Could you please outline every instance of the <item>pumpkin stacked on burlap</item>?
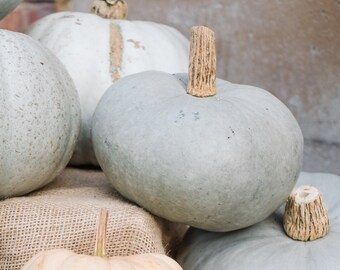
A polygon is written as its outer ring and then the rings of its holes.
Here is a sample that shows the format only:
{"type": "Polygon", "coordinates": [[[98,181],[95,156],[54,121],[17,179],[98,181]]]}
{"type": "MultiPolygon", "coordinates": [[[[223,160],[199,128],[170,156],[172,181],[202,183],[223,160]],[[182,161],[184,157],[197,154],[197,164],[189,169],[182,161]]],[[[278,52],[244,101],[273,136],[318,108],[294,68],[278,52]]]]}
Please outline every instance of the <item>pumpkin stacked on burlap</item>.
{"type": "Polygon", "coordinates": [[[267,217],[286,200],[295,184],[302,164],[303,148],[303,138],[298,123],[285,105],[267,91],[252,86],[236,85],[216,78],[215,34],[207,27],[194,27],[192,31],[189,74],[180,74],[174,75],[157,71],[145,72],[123,78],[112,85],[104,95],[97,107],[93,119],[92,131],[94,148],[99,164],[113,185],[121,194],[157,215],[167,219],[211,231],[229,231],[246,227],[261,221],[267,217]]]}
{"type": "Polygon", "coordinates": [[[31,38],[23,34],[4,30],[0,30],[0,151],[0,199],[26,194],[52,181],[66,166],[72,155],[79,132],[80,124],[80,112],[79,99],[73,83],[65,68],[53,54],[31,38]]]}

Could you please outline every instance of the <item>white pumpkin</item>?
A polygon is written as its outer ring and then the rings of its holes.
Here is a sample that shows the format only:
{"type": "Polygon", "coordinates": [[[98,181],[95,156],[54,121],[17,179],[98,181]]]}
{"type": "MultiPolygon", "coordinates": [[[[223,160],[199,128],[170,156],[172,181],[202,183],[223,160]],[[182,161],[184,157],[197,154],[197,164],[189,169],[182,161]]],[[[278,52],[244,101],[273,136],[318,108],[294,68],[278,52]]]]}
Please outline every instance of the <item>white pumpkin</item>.
{"type": "Polygon", "coordinates": [[[4,198],[27,193],[44,185],[53,180],[67,164],[71,158],[80,129],[80,107],[77,93],[71,78],[61,63],[55,56],[36,41],[23,34],[4,30],[0,30],[0,142],[0,198],[4,198]]]}
{"type": "Polygon", "coordinates": [[[179,252],[177,259],[184,269],[189,270],[201,270],[205,269],[224,270],[242,270],[246,269],[259,270],[270,270],[274,269],[281,270],[291,269],[298,270],[333,270],[340,269],[340,258],[339,254],[340,246],[340,177],[336,175],[321,173],[301,173],[296,186],[305,185],[310,185],[318,189],[322,194],[328,211],[329,219],[329,233],[322,238],[312,241],[307,242],[294,240],[288,237],[285,232],[282,225],[284,216],[284,205],[268,218],[260,223],[246,229],[227,233],[215,233],[207,232],[196,229],[190,229],[184,240],[179,252]]]}
{"type": "Polygon", "coordinates": [[[59,249],[57,250],[51,250],[39,253],[34,257],[24,266],[22,270],[183,270],[176,261],[165,255],[161,254],[142,254],[127,256],[118,256],[109,258],[96,256],[82,255],[75,254],[74,252],[67,250],[59,249]]]}
{"type": "Polygon", "coordinates": [[[0,20],[6,16],[13,10],[14,10],[16,6],[20,4],[21,0],[0,0],[0,20]]]}
{"type": "MultiPolygon", "coordinates": [[[[123,78],[112,85],[105,94],[98,105],[93,118],[92,134],[95,151],[102,169],[117,190],[126,197],[142,206],[155,214],[170,220],[213,231],[229,231],[252,225],[266,218],[284,202],[295,185],[302,164],[303,148],[303,138],[298,123],[286,106],[267,91],[251,86],[234,84],[218,79],[215,87],[202,87],[211,90],[216,90],[216,96],[208,91],[208,97],[197,97],[187,93],[187,85],[197,82],[205,86],[205,82],[215,82],[214,75],[202,80],[182,74],[173,75],[157,71],[148,71],[123,78]]],[[[199,75],[213,74],[212,70],[199,70],[198,67],[205,69],[209,64],[199,60],[213,59],[212,54],[205,46],[210,43],[202,40],[200,47],[202,55],[191,66],[198,65],[196,70],[199,75]]],[[[201,95],[201,88],[197,87],[197,95],[201,95]]]]}
{"type": "Polygon", "coordinates": [[[23,266],[22,270],[129,270],[183,270],[176,261],[166,255],[154,253],[140,254],[125,256],[106,257],[106,233],[108,210],[106,209],[101,209],[96,237],[96,244],[94,248],[94,255],[79,255],[70,250],[64,249],[59,249],[44,251],[41,252],[36,255],[23,266]]]}
{"type": "MultiPolygon", "coordinates": [[[[60,12],[44,17],[33,25],[28,34],[53,51],[66,67],[74,81],[80,96],[82,115],[81,135],[73,157],[71,161],[72,165],[97,164],[91,141],[91,122],[93,113],[100,98],[113,81],[131,74],[147,70],[158,70],[173,73],[186,71],[188,63],[188,40],[176,30],[168,26],[144,21],[112,20],[103,18],[97,15],[73,12],[60,12]]],[[[124,1],[107,1],[120,4],[124,1]]],[[[106,1],[99,1],[105,4],[106,1]]]]}

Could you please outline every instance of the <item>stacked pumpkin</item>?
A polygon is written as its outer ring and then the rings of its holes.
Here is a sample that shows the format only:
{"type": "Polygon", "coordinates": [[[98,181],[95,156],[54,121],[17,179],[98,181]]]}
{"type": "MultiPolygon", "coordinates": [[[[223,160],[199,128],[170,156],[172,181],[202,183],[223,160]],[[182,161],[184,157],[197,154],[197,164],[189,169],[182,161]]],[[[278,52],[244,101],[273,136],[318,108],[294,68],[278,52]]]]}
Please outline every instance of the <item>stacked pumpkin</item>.
{"type": "Polygon", "coordinates": [[[284,202],[295,185],[302,161],[303,139],[300,129],[295,119],[287,108],[271,94],[261,89],[249,86],[236,85],[222,80],[216,80],[216,62],[214,33],[210,29],[203,27],[194,27],[192,34],[189,74],[169,74],[157,71],[151,71],[122,78],[108,89],[98,105],[93,120],[92,131],[94,148],[99,164],[116,189],[126,197],[159,216],[195,227],[213,231],[229,231],[249,226],[265,219],[284,202]]]}
{"type": "MultiPolygon", "coordinates": [[[[148,22],[133,22],[125,20],[128,9],[124,0],[97,0],[93,9],[95,14],[63,12],[50,15],[37,22],[28,33],[52,51],[54,55],[27,36],[1,31],[0,42],[4,42],[0,55],[8,72],[0,74],[1,86],[5,85],[1,108],[2,141],[1,159],[6,165],[1,172],[1,198],[25,194],[42,186],[54,179],[72,158],[70,165],[99,165],[116,190],[124,196],[157,216],[194,227],[188,234],[178,258],[185,269],[226,269],[227,265],[234,269],[245,269],[246,265],[236,262],[232,266],[234,243],[243,249],[242,237],[262,235],[267,228],[280,228],[275,218],[282,213],[282,208],[275,212],[287,199],[296,184],[302,164],[303,138],[298,123],[285,105],[267,91],[251,86],[233,84],[216,78],[215,35],[207,27],[194,27],[191,34],[190,65],[188,61],[188,42],[182,35],[170,27],[148,22]],[[14,74],[22,76],[22,80],[14,80],[14,74]],[[222,251],[216,255],[211,253],[217,248],[222,251]],[[206,255],[202,260],[198,258],[203,251],[206,255]],[[182,73],[189,67],[189,74],[182,73]],[[76,146],[76,139],[80,131],[80,136],[76,146]],[[16,171],[10,165],[15,163],[16,171]]],[[[79,264],[81,268],[111,264],[123,267],[141,265],[141,269],[180,269],[179,265],[169,258],[155,255],[126,258],[102,259],[105,255],[105,226],[108,214],[104,210],[101,214],[94,257],[78,256],[67,250],[48,251],[37,255],[23,269],[38,269],[43,261],[46,269],[60,269],[58,263],[67,258],[63,267],[69,268],[79,264]]],[[[328,232],[328,217],[320,193],[313,188],[305,187],[289,198],[284,223],[287,234],[302,241],[322,237],[328,232]]],[[[248,252],[241,258],[247,263],[253,258],[248,252]]],[[[287,238],[276,244],[294,241],[287,238]]],[[[257,268],[262,267],[262,260],[257,268]]]]}
{"type": "Polygon", "coordinates": [[[338,255],[340,235],[340,199],[339,195],[340,185],[340,177],[332,174],[316,173],[301,173],[298,182],[298,187],[289,198],[286,205],[281,207],[265,220],[255,225],[245,229],[226,233],[216,233],[193,229],[188,232],[178,253],[177,260],[184,269],[224,269],[283,269],[315,270],[324,269],[331,270],[340,268],[340,260],[338,255]]]}
{"type": "Polygon", "coordinates": [[[71,158],[79,132],[80,122],[80,115],[79,98],[71,78],[65,68],[55,56],[36,41],[23,34],[8,31],[0,30],[0,59],[1,63],[0,82],[1,95],[0,102],[0,159],[1,163],[0,178],[0,199],[26,194],[45,185],[54,179],[65,167],[71,158]]]}
{"type": "Polygon", "coordinates": [[[92,116],[99,100],[112,82],[128,75],[148,70],[158,70],[172,73],[185,71],[188,64],[188,40],[176,30],[168,26],[144,21],[126,21],[127,11],[127,5],[125,1],[117,0],[112,1],[96,0],[93,7],[93,14],[74,12],[58,12],[42,18],[29,29],[28,34],[52,51],[65,66],[72,78],[79,93],[82,116],[80,136],[70,165],[98,165],[93,150],[91,138],[91,126],[92,116]]]}

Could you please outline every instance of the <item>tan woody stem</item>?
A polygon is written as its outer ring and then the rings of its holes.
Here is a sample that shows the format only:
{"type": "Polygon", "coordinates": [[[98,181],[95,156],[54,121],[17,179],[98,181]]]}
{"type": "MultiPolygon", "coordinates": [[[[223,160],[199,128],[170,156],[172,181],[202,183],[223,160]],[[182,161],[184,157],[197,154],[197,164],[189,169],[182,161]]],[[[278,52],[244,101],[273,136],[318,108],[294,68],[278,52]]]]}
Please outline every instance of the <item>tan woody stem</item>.
{"type": "Polygon", "coordinates": [[[196,26],[191,29],[190,51],[189,74],[187,90],[188,94],[198,97],[205,97],[212,96],[216,94],[216,54],[215,33],[210,29],[206,27],[202,26],[196,26]]]}
{"type": "Polygon", "coordinates": [[[325,236],[329,230],[329,223],[328,212],[325,206],[322,195],[315,187],[307,186],[302,186],[294,191],[289,197],[286,204],[283,222],[284,229],[288,236],[296,240],[307,241],[311,241],[325,236]]]}
{"type": "Polygon", "coordinates": [[[96,239],[95,247],[94,256],[105,257],[106,255],[106,232],[108,216],[108,210],[106,209],[101,209],[100,211],[96,239]]]}
{"type": "Polygon", "coordinates": [[[92,13],[93,13],[107,19],[115,19],[119,20],[126,19],[127,17],[128,8],[127,3],[123,0],[94,0],[92,7],[92,13]]]}

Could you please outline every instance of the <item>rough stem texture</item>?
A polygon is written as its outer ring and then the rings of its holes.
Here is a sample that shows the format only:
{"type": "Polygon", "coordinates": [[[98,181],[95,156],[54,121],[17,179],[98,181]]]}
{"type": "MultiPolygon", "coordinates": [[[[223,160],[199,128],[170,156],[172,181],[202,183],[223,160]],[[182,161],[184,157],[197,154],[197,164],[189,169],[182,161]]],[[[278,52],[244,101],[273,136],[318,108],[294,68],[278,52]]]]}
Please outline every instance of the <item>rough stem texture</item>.
{"type": "Polygon", "coordinates": [[[92,13],[93,13],[100,16],[104,18],[111,19],[122,20],[127,18],[128,7],[126,2],[123,0],[96,0],[93,2],[92,9],[92,13]]]}
{"type": "Polygon", "coordinates": [[[311,241],[325,236],[329,230],[329,223],[328,212],[324,204],[324,201],[321,193],[316,188],[308,186],[302,186],[293,192],[289,197],[286,204],[283,222],[283,227],[288,236],[295,240],[306,241],[311,241]]]}
{"type": "Polygon", "coordinates": [[[205,97],[212,96],[216,94],[216,50],[215,33],[210,29],[206,27],[202,26],[196,26],[191,29],[189,73],[189,78],[187,90],[188,94],[198,97],[205,97]]]}
{"type": "Polygon", "coordinates": [[[97,231],[95,248],[94,252],[94,256],[105,257],[106,255],[106,234],[108,215],[108,210],[106,209],[101,209],[100,211],[99,218],[98,227],[97,231]]]}
{"type": "Polygon", "coordinates": [[[111,76],[113,81],[120,79],[120,73],[122,62],[123,43],[122,38],[120,26],[111,21],[110,30],[110,68],[111,76]]]}

